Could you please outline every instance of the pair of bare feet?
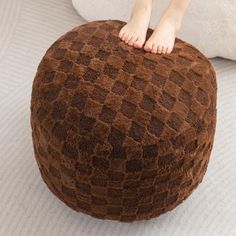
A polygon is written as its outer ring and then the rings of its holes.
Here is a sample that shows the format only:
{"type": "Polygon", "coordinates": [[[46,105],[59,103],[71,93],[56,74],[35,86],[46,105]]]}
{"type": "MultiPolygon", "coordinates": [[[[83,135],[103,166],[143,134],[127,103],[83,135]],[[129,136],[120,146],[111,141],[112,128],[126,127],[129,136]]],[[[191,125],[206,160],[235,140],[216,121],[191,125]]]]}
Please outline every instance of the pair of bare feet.
{"type": "Polygon", "coordinates": [[[174,10],[169,9],[164,13],[149,39],[148,38],[146,42],[146,36],[149,25],[151,15],[152,7],[152,0],[137,0],[133,10],[132,16],[129,22],[120,30],[119,37],[127,44],[136,48],[141,48],[143,47],[145,51],[153,53],[168,54],[172,52],[174,44],[176,31],[179,29],[181,20],[174,10]]]}

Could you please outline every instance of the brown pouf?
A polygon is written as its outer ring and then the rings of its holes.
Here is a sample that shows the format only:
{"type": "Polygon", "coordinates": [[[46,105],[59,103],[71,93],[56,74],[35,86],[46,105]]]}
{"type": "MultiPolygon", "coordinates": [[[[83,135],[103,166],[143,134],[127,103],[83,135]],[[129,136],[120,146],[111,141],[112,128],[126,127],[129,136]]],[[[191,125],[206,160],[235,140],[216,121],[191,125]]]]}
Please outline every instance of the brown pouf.
{"type": "MultiPolygon", "coordinates": [[[[202,180],[206,171],[213,144],[216,122],[216,76],[212,66],[205,56],[192,46],[176,38],[173,52],[168,55],[155,55],[126,45],[118,37],[118,32],[125,23],[118,21],[96,21],[75,28],[58,39],[47,51],[40,64],[33,83],[31,103],[31,125],[35,156],[43,179],[53,193],[67,205],[77,211],[102,219],[110,219],[122,221],[131,221],[155,217],[174,208],[190,195],[202,180]]],[[[153,31],[149,29],[148,36],[153,31]]]]}

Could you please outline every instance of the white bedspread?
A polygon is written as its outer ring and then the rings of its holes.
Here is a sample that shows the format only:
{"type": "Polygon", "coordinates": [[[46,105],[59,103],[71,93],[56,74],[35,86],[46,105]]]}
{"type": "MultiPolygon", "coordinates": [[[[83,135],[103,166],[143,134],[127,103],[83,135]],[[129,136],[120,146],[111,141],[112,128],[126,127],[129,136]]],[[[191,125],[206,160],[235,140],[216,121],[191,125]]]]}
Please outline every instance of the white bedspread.
{"type": "Polygon", "coordinates": [[[63,33],[75,26],[84,22],[77,14],[71,5],[71,0],[0,0],[0,236],[18,235],[33,236],[58,236],[62,235],[97,236],[203,236],[236,236],[236,125],[235,121],[236,113],[236,62],[219,59],[212,60],[217,72],[218,88],[218,117],[214,148],[206,175],[202,183],[186,201],[174,210],[156,219],[129,224],[110,221],[102,221],[83,214],[77,213],[66,206],[51,193],[41,179],[34,156],[31,138],[30,117],[30,100],[32,84],[38,63],[48,47],[63,33]]]}
{"type": "MultiPolygon", "coordinates": [[[[177,36],[194,45],[203,52],[206,56],[210,58],[218,56],[230,59],[236,60],[236,4],[235,0],[192,0],[190,5],[183,20],[183,24],[180,30],[177,34],[177,36]]],[[[126,21],[129,19],[133,5],[135,0],[71,0],[77,10],[86,20],[91,21],[99,19],[118,19],[126,21]]],[[[153,0],[153,8],[150,25],[153,29],[156,25],[158,20],[170,1],[171,0],[153,0]]]]}

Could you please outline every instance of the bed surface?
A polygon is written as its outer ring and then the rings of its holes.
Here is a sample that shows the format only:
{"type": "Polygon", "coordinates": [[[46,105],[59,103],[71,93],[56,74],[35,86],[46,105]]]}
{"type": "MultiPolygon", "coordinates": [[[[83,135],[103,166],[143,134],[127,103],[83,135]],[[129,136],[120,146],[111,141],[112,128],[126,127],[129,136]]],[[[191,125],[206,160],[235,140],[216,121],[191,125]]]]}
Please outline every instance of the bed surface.
{"type": "Polygon", "coordinates": [[[60,35],[74,27],[85,22],[74,10],[69,0],[33,0],[12,0],[8,1],[0,0],[0,13],[1,17],[0,26],[0,92],[0,235],[48,235],[113,236],[124,235],[147,236],[162,235],[166,236],[223,235],[231,236],[236,235],[236,127],[235,119],[236,115],[236,62],[217,58],[211,60],[216,70],[218,85],[218,100],[217,104],[218,110],[215,141],[207,172],[201,184],[185,202],[172,211],[165,214],[158,218],[147,221],[142,221],[129,224],[112,221],[102,221],[72,210],[66,206],[49,191],[41,177],[34,156],[31,138],[30,115],[30,99],[33,79],[39,62],[46,50],[60,35]]]}

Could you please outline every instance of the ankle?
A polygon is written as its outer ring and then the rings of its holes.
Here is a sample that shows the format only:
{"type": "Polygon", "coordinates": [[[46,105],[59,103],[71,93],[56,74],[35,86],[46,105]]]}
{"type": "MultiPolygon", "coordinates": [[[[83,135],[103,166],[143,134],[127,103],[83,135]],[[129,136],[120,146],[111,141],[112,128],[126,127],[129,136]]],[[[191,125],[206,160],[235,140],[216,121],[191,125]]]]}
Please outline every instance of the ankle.
{"type": "Polygon", "coordinates": [[[146,10],[150,10],[152,7],[152,0],[136,0],[136,4],[137,6],[146,10]]]}
{"type": "Polygon", "coordinates": [[[148,17],[150,21],[150,19],[152,7],[151,1],[149,0],[144,0],[148,2],[138,5],[138,7],[135,7],[134,11],[133,11],[131,16],[130,19],[131,23],[133,21],[135,22],[140,21],[144,21],[142,20],[146,21],[147,17],[148,17]]]}
{"type": "Polygon", "coordinates": [[[171,10],[167,11],[166,11],[161,19],[161,20],[169,22],[169,24],[174,25],[174,26],[177,32],[179,30],[181,26],[182,20],[181,14],[177,11],[171,10]]]}

